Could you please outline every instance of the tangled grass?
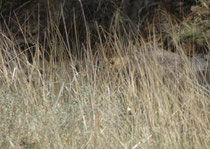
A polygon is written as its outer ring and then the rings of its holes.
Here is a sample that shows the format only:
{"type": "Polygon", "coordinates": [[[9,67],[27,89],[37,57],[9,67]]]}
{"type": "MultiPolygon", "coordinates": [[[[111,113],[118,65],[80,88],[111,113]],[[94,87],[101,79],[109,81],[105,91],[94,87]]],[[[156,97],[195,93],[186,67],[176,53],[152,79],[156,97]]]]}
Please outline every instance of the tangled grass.
{"type": "MultiPolygon", "coordinates": [[[[162,48],[155,34],[152,34],[151,40],[146,41],[138,36],[133,40],[129,40],[125,45],[123,39],[114,34],[114,36],[105,36],[105,41],[97,43],[94,48],[98,48],[96,54],[91,46],[91,39],[88,35],[86,44],[77,42],[80,46],[80,50],[86,51],[82,59],[75,58],[68,46],[54,26],[55,31],[45,38],[47,46],[41,46],[39,38],[35,38],[33,48],[35,51],[30,62],[24,52],[31,49],[27,48],[23,51],[14,38],[8,38],[4,31],[0,30],[1,35],[4,35],[0,39],[0,130],[0,148],[25,148],[29,149],[54,148],[129,148],[133,149],[142,148],[157,149],[155,148],[177,149],[191,148],[208,149],[209,145],[209,99],[208,80],[204,80],[204,85],[199,83],[196,75],[183,52],[182,46],[177,43],[176,47],[182,62],[181,68],[176,70],[179,66],[175,65],[175,69],[169,72],[164,69],[160,69],[161,63],[153,52],[147,53],[149,51],[162,48]],[[41,51],[52,51],[48,54],[48,58],[46,61],[45,54],[41,51]],[[140,62],[138,61],[141,54],[140,62]]],[[[176,39],[176,34],[174,33],[174,39],[176,39]]],[[[207,77],[204,72],[203,77],[207,77]]]]}
{"type": "MultiPolygon", "coordinates": [[[[99,64],[96,64],[94,55],[89,52],[84,60],[68,60],[62,59],[46,61],[38,59],[32,63],[20,56],[15,59],[6,62],[1,58],[1,66],[0,123],[0,144],[1,148],[198,148],[207,149],[209,145],[209,91],[199,85],[193,72],[186,62],[185,67],[178,75],[176,71],[170,74],[178,79],[172,80],[169,76],[165,79],[165,71],[159,69],[157,60],[152,55],[150,59],[145,59],[142,64],[137,64],[135,70],[140,74],[136,77],[132,70],[132,63],[130,73],[115,70],[106,57],[98,58],[99,64]]],[[[118,50],[118,55],[122,55],[120,47],[124,47],[115,41],[111,46],[113,51],[118,50]]],[[[147,50],[147,46],[135,45],[129,45],[129,49],[142,49],[147,50]]],[[[88,52],[92,49],[86,49],[88,52]]],[[[123,68],[123,61],[121,64],[123,68]]]]}

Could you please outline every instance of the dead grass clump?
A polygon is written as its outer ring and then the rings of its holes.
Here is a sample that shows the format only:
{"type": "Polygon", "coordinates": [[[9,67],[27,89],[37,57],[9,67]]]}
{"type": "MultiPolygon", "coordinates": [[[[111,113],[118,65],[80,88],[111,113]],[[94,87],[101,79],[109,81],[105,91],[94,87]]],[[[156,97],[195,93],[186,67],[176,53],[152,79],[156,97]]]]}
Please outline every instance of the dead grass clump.
{"type": "MultiPolygon", "coordinates": [[[[105,36],[106,43],[100,42],[97,45],[98,50],[95,54],[89,43],[85,44],[78,41],[78,50],[83,50],[84,54],[83,59],[79,59],[72,54],[68,45],[61,37],[56,25],[51,24],[53,32],[49,32],[49,36],[44,36],[47,46],[43,46],[36,37],[34,42],[35,52],[31,62],[22,51],[29,47],[21,49],[16,41],[14,34],[8,37],[4,30],[0,30],[0,53],[0,144],[0,148],[28,148],[32,149],[43,148],[145,148],[153,149],[160,148],[197,148],[208,149],[209,145],[209,83],[206,78],[209,76],[209,62],[201,57],[188,57],[184,54],[183,50],[178,42],[176,43],[177,53],[173,53],[162,50],[163,43],[156,39],[161,36],[152,33],[150,40],[146,41],[140,37],[133,40],[128,40],[127,44],[123,44],[123,39],[114,34],[114,37],[105,36]],[[50,51],[47,61],[45,54],[41,51],[45,51],[48,47],[50,51]],[[204,83],[199,83],[197,73],[201,74],[204,83]]],[[[23,37],[27,37],[24,31],[23,37]]],[[[177,39],[175,33],[173,39],[177,39]]],[[[88,40],[91,40],[90,36],[87,36],[88,40]]],[[[20,25],[20,29],[24,30],[20,25]]]]}
{"type": "MultiPolygon", "coordinates": [[[[22,75],[18,77],[16,69],[7,68],[9,83],[2,84],[0,97],[1,109],[0,120],[1,138],[0,146],[3,148],[18,148],[22,147],[29,148],[76,148],[80,147],[99,148],[175,148],[191,148],[195,147],[200,148],[208,148],[208,126],[209,122],[208,118],[209,96],[202,88],[196,85],[196,78],[189,77],[192,73],[190,68],[181,74],[175,75],[176,71],[171,73],[178,78],[177,80],[163,79],[165,71],[161,70],[155,58],[148,59],[144,59],[134,67],[130,65],[129,69],[139,73],[138,77],[135,77],[134,73],[113,72],[112,66],[105,64],[105,61],[97,67],[92,62],[91,55],[78,64],[81,69],[77,72],[75,68],[76,61],[55,61],[51,63],[46,63],[43,68],[41,73],[37,67],[37,63],[32,64],[26,68],[27,74],[21,69],[17,69],[22,75]],[[37,70],[39,75],[35,76],[31,73],[37,70]],[[179,79],[184,77],[184,81],[180,83],[179,79]],[[32,78],[32,81],[26,78],[32,78]]],[[[130,60],[121,58],[120,64],[132,62],[130,60]]],[[[137,49],[140,47],[132,45],[137,49]]]]}

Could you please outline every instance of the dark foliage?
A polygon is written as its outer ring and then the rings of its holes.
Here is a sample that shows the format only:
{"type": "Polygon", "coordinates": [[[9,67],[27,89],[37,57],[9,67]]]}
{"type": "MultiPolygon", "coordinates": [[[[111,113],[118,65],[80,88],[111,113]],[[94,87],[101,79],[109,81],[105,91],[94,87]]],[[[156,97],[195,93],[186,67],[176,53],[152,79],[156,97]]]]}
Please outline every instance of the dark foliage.
{"type": "MultiPolygon", "coordinates": [[[[32,2],[32,0],[0,0],[1,4],[0,9],[1,14],[5,16],[10,16],[8,15],[15,11],[17,11],[17,10],[22,8],[23,7],[27,4],[32,2]]],[[[33,0],[34,3],[36,0],[33,0]]]]}
{"type": "MultiPolygon", "coordinates": [[[[197,4],[195,0],[180,0],[176,1],[170,0],[80,0],[68,0],[64,1],[60,0],[50,0],[50,4],[57,6],[50,10],[57,16],[58,21],[55,21],[59,27],[61,33],[66,41],[70,42],[71,47],[69,48],[73,49],[77,39],[81,43],[86,43],[87,38],[91,39],[91,47],[99,40],[98,36],[99,34],[103,37],[104,34],[109,35],[116,33],[126,41],[127,41],[127,38],[133,38],[139,31],[143,34],[147,33],[145,28],[149,22],[152,22],[157,9],[165,9],[170,12],[181,18],[185,14],[189,13],[191,5],[197,4]],[[183,7],[182,11],[180,11],[179,7],[183,7]],[[61,10],[63,10],[63,15],[61,15],[61,10]]],[[[19,35],[18,38],[23,38],[23,34],[19,32],[16,15],[18,16],[19,22],[23,27],[26,23],[27,15],[31,16],[27,23],[30,24],[30,28],[33,26],[38,27],[39,31],[35,30],[35,33],[39,34],[40,43],[44,42],[43,37],[51,31],[48,25],[48,19],[50,18],[48,12],[47,0],[1,0],[0,6],[1,18],[1,22],[7,21],[6,22],[9,28],[15,35],[19,35]],[[25,9],[29,9],[29,14],[25,13],[25,9]],[[40,17],[39,24],[37,22],[40,17]],[[36,4],[41,4],[39,6],[36,4]]],[[[33,38],[30,34],[28,39],[33,40],[33,38]]],[[[25,45],[29,44],[33,45],[33,41],[28,43],[25,45]]]]}

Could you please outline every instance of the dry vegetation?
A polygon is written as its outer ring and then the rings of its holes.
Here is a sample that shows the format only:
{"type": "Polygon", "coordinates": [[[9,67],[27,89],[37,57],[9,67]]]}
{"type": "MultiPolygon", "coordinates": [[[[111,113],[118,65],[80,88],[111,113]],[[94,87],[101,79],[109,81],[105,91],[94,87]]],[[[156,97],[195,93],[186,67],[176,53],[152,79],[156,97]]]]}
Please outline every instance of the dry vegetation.
{"type": "MultiPolygon", "coordinates": [[[[83,57],[77,58],[70,52],[68,44],[63,39],[56,25],[51,22],[49,30],[54,30],[44,37],[48,46],[41,45],[39,37],[33,38],[33,46],[25,45],[24,52],[15,38],[17,36],[7,34],[0,27],[0,148],[5,149],[16,148],[14,149],[71,148],[96,148],[157,149],[208,149],[210,145],[209,109],[210,105],[209,78],[209,60],[202,64],[194,62],[184,54],[185,49],[178,41],[174,43],[175,51],[179,54],[171,55],[172,59],[165,57],[162,50],[164,46],[159,39],[161,35],[155,34],[152,25],[148,27],[151,36],[147,40],[138,36],[124,44],[124,40],[116,35],[110,36],[107,34],[100,40],[104,40],[91,47],[91,39],[88,35],[86,44],[78,42],[80,49],[75,49],[86,51],[83,57]],[[32,48],[35,49],[33,55],[29,61],[26,53],[32,48]],[[42,51],[51,51],[47,55],[42,51]]],[[[22,26],[19,26],[23,37],[31,38],[31,32],[22,26]]],[[[178,35],[175,30],[172,34],[172,38],[176,41],[178,35]]],[[[173,26],[169,23],[170,30],[173,30],[173,26]]],[[[207,39],[207,49],[210,48],[207,39]]]]}

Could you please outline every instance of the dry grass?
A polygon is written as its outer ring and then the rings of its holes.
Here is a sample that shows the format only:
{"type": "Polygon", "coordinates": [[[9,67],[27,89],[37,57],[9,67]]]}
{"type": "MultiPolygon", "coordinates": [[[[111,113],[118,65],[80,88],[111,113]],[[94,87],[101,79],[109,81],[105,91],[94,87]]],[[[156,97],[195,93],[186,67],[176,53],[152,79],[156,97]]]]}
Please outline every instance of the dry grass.
{"type": "MultiPolygon", "coordinates": [[[[11,47],[7,45],[8,41],[4,38],[0,39],[0,62],[1,66],[0,73],[0,147],[5,149],[14,148],[36,149],[47,148],[106,148],[154,149],[159,148],[164,149],[208,149],[210,145],[209,140],[210,131],[209,124],[209,91],[200,85],[196,79],[196,75],[189,66],[187,62],[186,57],[182,54],[183,64],[183,69],[168,73],[164,70],[159,68],[159,63],[155,56],[151,55],[138,63],[137,58],[136,51],[143,55],[151,48],[160,48],[156,41],[147,43],[140,41],[134,44],[130,41],[128,45],[123,45],[121,40],[117,38],[113,39],[107,39],[106,47],[102,43],[98,45],[100,56],[98,57],[91,53],[92,49],[88,46],[83,49],[87,51],[85,57],[81,60],[76,60],[70,54],[70,60],[61,54],[55,61],[53,58],[56,53],[52,54],[49,61],[45,61],[40,51],[41,46],[36,46],[36,54],[41,56],[34,57],[34,63],[29,63],[25,56],[20,53],[11,54],[11,49],[15,51],[15,47],[11,47]],[[106,51],[115,51],[115,58],[120,62],[115,65],[110,64],[109,57],[106,56],[106,51]],[[124,56],[126,52],[132,55],[132,60],[124,56]]],[[[59,49],[60,53],[66,53],[66,46],[62,40],[54,38],[58,41],[52,43],[49,47],[52,49],[59,49]]]]}

